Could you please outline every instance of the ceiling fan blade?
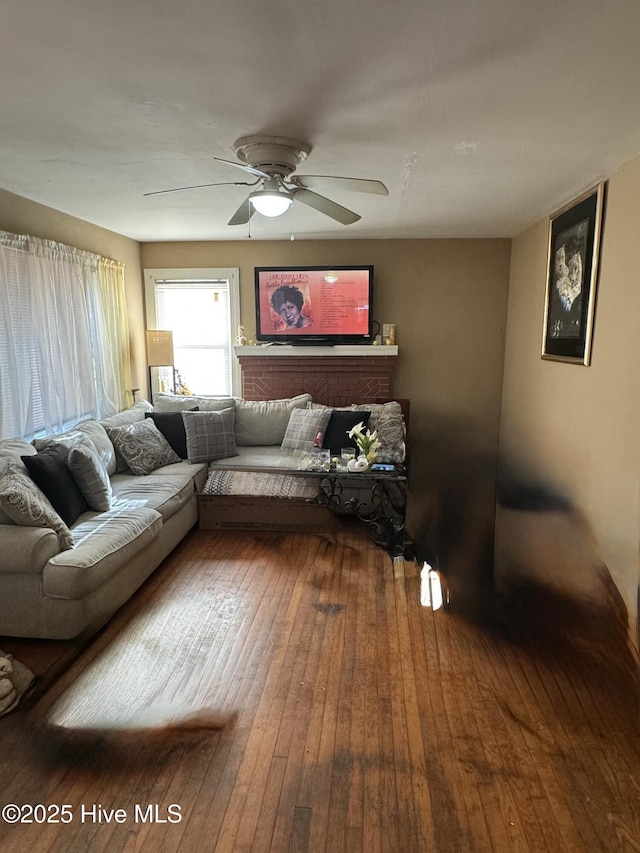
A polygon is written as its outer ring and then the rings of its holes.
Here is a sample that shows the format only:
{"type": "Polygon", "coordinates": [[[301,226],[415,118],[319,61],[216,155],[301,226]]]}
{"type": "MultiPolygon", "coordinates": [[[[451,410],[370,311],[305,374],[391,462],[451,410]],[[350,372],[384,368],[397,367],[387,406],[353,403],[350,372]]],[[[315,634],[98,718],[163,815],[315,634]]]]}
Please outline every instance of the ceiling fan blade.
{"type": "Polygon", "coordinates": [[[290,191],[295,200],[299,201],[311,207],[341,223],[346,225],[354,223],[361,219],[359,215],[336,203],[308,189],[296,187],[290,191]]]}
{"type": "Polygon", "coordinates": [[[325,176],[301,175],[294,175],[289,180],[296,185],[304,188],[325,190],[336,189],[343,189],[349,191],[383,195],[388,195],[388,189],[381,181],[347,177],[325,176]]]}
{"type": "Polygon", "coordinates": [[[268,174],[260,170],[247,165],[217,157],[212,158],[226,164],[239,168],[248,173],[255,176],[262,178],[266,178],[270,177],[268,174]]]}
{"type": "Polygon", "coordinates": [[[230,226],[235,225],[247,224],[255,211],[254,207],[250,202],[249,196],[247,197],[234,214],[227,224],[230,226]]]}
{"type": "Polygon", "coordinates": [[[253,186],[259,182],[257,181],[253,182],[219,182],[201,185],[196,185],[169,189],[144,193],[143,196],[151,196],[160,194],[164,194],[211,187],[231,185],[238,186],[253,186]]]}

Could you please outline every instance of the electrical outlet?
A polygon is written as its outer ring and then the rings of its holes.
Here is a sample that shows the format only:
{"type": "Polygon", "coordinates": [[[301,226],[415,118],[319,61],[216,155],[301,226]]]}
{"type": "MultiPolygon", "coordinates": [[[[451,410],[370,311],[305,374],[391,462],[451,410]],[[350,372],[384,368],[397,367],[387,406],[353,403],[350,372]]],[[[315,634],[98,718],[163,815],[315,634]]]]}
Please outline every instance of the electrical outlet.
{"type": "Polygon", "coordinates": [[[392,332],[393,324],[383,324],[382,329],[382,335],[383,339],[385,339],[391,336],[392,332]]]}

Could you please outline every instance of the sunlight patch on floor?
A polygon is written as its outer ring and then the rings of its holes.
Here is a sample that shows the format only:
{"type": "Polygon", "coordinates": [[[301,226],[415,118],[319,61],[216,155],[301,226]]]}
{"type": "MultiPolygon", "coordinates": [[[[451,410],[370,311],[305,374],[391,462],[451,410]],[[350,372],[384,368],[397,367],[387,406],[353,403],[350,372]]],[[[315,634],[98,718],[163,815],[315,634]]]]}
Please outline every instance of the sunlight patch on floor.
{"type": "Polygon", "coordinates": [[[439,573],[429,565],[429,563],[424,562],[421,572],[421,606],[429,607],[434,611],[440,609],[443,605],[443,593],[439,573]]]}

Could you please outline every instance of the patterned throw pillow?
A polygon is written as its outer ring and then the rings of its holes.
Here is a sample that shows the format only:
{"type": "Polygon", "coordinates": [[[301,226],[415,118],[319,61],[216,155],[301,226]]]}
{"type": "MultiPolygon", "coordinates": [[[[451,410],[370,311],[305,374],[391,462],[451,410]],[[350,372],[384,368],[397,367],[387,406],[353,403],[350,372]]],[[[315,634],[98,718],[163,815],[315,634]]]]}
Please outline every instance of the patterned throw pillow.
{"type": "Polygon", "coordinates": [[[175,452],[152,420],[146,419],[122,426],[111,428],[107,428],[107,432],[115,448],[121,455],[133,473],[139,475],[146,475],[160,467],[180,461],[180,457],[175,452]]]}
{"type": "Polygon", "coordinates": [[[71,532],[44,494],[36,485],[26,472],[23,467],[9,460],[5,465],[0,476],[0,506],[3,510],[17,525],[35,527],[43,527],[50,528],[56,533],[62,550],[67,550],[73,548],[74,542],[71,532]]]}
{"type": "Polygon", "coordinates": [[[381,443],[381,447],[377,455],[378,461],[397,464],[403,464],[406,456],[406,448],[405,441],[406,433],[402,409],[399,403],[393,401],[382,404],[369,404],[355,405],[351,407],[352,411],[362,412],[367,409],[371,412],[368,427],[371,431],[376,430],[381,443]]]}
{"type": "MultiPolygon", "coordinates": [[[[145,400],[140,400],[127,409],[114,415],[107,417],[99,422],[109,435],[109,429],[123,427],[144,420],[145,412],[153,410],[153,405],[145,400]]],[[[114,461],[113,465],[108,465],[107,469],[109,474],[126,472],[129,468],[126,460],[114,445],[114,461]]]]}
{"type": "Polygon", "coordinates": [[[234,427],[235,421],[235,410],[231,407],[218,412],[211,411],[189,412],[183,412],[182,417],[184,421],[186,435],[187,457],[189,462],[193,464],[212,461],[237,455],[234,427]]]}
{"type": "Polygon", "coordinates": [[[281,446],[282,450],[289,451],[310,451],[318,434],[324,436],[331,414],[330,410],[297,409],[292,409],[281,446]]]}
{"type": "Polygon", "coordinates": [[[111,508],[112,496],[112,490],[110,480],[105,466],[102,462],[97,450],[94,446],[83,443],[79,443],[70,449],[67,459],[67,464],[72,476],[90,508],[97,511],[106,511],[111,508]]]}

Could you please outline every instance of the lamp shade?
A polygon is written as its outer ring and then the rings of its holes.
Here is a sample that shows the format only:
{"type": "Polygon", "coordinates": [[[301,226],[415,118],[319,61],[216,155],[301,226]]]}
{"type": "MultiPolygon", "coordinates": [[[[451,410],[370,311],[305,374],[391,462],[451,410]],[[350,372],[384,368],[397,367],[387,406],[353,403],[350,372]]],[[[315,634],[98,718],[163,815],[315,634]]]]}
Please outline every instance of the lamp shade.
{"type": "Polygon", "coordinates": [[[275,190],[260,190],[250,194],[249,198],[252,205],[260,214],[270,217],[276,217],[282,215],[290,206],[293,198],[289,195],[275,190]]]}
{"type": "Polygon", "coordinates": [[[147,358],[149,366],[155,365],[174,366],[173,334],[172,331],[158,330],[149,330],[146,332],[147,352],[147,358]]]}

